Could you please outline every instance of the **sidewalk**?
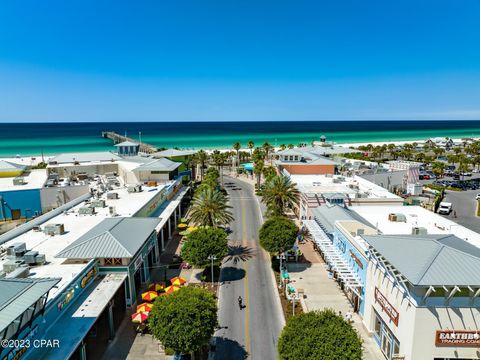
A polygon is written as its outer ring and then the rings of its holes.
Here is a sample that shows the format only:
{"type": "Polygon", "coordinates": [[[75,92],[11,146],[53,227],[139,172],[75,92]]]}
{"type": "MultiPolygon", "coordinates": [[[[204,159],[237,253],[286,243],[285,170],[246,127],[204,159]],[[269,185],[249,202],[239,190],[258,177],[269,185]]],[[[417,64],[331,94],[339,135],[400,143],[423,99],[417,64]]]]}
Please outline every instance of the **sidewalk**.
{"type": "MultiPolygon", "coordinates": [[[[341,311],[343,315],[349,311],[353,312],[353,308],[346,296],[334,280],[329,279],[326,269],[326,265],[321,257],[313,248],[311,241],[299,246],[304,255],[306,261],[299,263],[288,263],[288,269],[291,280],[294,286],[298,289],[304,289],[305,298],[301,299],[302,307],[305,312],[315,310],[322,310],[326,308],[330,308],[337,312],[341,311]]],[[[359,315],[354,313],[354,321],[353,326],[358,332],[363,340],[364,355],[363,358],[367,360],[384,360],[385,358],[373,338],[368,333],[363,326],[362,321],[359,315]]]]}

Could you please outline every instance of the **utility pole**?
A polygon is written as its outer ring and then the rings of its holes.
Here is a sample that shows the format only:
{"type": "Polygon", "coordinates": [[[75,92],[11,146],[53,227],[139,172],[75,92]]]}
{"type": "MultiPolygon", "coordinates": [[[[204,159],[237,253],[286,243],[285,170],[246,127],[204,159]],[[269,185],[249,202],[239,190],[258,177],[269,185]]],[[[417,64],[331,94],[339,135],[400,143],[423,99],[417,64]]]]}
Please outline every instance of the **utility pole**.
{"type": "Polygon", "coordinates": [[[285,259],[285,255],[282,253],[280,253],[277,257],[280,261],[280,265],[279,263],[280,269],[280,276],[279,287],[281,290],[283,282],[282,275],[282,258],[283,260],[285,259]]]}
{"type": "Polygon", "coordinates": [[[214,278],[214,272],[213,268],[214,260],[218,259],[215,257],[217,256],[211,255],[210,256],[209,254],[208,259],[211,260],[211,278],[212,284],[213,286],[214,278]]]}

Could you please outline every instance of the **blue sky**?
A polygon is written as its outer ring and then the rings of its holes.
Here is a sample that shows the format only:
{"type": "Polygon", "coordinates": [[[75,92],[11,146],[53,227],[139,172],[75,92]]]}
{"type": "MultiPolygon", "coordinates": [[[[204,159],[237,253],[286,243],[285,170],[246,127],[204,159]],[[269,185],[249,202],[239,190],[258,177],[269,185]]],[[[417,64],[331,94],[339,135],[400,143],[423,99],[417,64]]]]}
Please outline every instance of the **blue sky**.
{"type": "Polygon", "coordinates": [[[251,120],[426,119],[480,119],[480,4],[478,0],[446,1],[355,1],[345,0],[319,1],[208,0],[96,1],[9,1],[0,1],[0,121],[126,121],[251,120]]]}

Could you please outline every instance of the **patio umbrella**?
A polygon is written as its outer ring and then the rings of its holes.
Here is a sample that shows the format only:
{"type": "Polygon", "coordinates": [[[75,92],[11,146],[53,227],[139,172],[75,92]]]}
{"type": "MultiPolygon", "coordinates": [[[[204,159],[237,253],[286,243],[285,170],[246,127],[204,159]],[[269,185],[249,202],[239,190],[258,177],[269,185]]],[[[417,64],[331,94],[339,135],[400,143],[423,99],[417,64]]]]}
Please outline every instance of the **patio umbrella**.
{"type": "Polygon", "coordinates": [[[165,286],[163,284],[159,283],[153,283],[148,286],[148,290],[151,291],[159,292],[164,290],[165,286]]]}
{"type": "Polygon", "coordinates": [[[152,304],[148,303],[143,303],[137,306],[137,312],[150,312],[153,306],[152,304]]]}
{"type": "Polygon", "coordinates": [[[141,323],[145,321],[148,317],[148,313],[146,312],[137,312],[131,315],[131,319],[133,323],[141,323]]]}
{"type": "Polygon", "coordinates": [[[165,293],[167,294],[171,294],[180,289],[180,287],[175,285],[172,285],[165,288],[165,293]]]}
{"type": "Polygon", "coordinates": [[[188,227],[188,225],[183,223],[179,223],[177,227],[180,229],[184,229],[188,227]]]}
{"type": "Polygon", "coordinates": [[[175,277],[171,279],[170,280],[171,284],[175,286],[180,286],[186,283],[186,279],[181,277],[175,277]]]}
{"type": "Polygon", "coordinates": [[[141,294],[141,298],[145,301],[153,301],[158,295],[158,293],[154,291],[148,291],[146,292],[141,294]]]}
{"type": "Polygon", "coordinates": [[[191,232],[197,229],[197,227],[188,227],[187,230],[191,232]]]}

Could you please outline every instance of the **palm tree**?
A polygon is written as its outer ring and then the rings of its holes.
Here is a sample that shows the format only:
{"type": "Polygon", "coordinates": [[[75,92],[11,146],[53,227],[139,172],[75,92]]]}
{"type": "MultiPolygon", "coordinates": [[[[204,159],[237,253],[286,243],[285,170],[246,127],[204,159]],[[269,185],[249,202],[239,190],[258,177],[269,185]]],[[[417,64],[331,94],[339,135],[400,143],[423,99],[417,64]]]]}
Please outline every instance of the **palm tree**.
{"type": "Polygon", "coordinates": [[[192,205],[190,209],[190,219],[196,224],[203,226],[211,226],[226,225],[234,219],[230,210],[231,206],[227,205],[228,197],[221,191],[213,189],[207,187],[196,193],[192,201],[192,205]]]}
{"type": "Polygon", "coordinates": [[[280,147],[280,148],[282,151],[286,149],[286,145],[285,144],[281,144],[280,147]]]}
{"type": "Polygon", "coordinates": [[[434,173],[436,177],[442,177],[445,169],[445,163],[437,161],[432,164],[432,170],[434,173]]]}
{"type": "Polygon", "coordinates": [[[264,168],[264,164],[263,160],[257,160],[256,162],[255,160],[253,171],[254,173],[257,177],[257,188],[260,189],[261,177],[264,168]]]}
{"type": "Polygon", "coordinates": [[[201,150],[197,152],[195,156],[196,160],[201,167],[200,170],[201,179],[203,182],[204,174],[204,170],[205,164],[208,159],[208,154],[203,150],[201,150]]]}
{"type": "Polygon", "coordinates": [[[262,194],[262,200],[267,206],[271,214],[276,215],[285,215],[285,210],[299,204],[300,199],[298,190],[295,183],[292,182],[289,177],[282,175],[276,175],[264,184],[264,188],[262,194]]]}
{"type": "Polygon", "coordinates": [[[288,144],[287,148],[288,146],[288,149],[293,149],[294,148],[294,144],[288,144]]]}
{"type": "Polygon", "coordinates": [[[247,145],[247,146],[250,150],[250,155],[252,155],[253,147],[254,149],[255,145],[254,142],[250,140],[247,145]]]}
{"type": "Polygon", "coordinates": [[[266,142],[262,145],[262,150],[263,148],[265,154],[265,158],[268,162],[269,154],[269,153],[272,149],[273,151],[273,147],[270,143],[266,142]]]}
{"type": "Polygon", "coordinates": [[[217,150],[216,149],[212,155],[212,158],[219,171],[220,175],[221,182],[223,182],[223,167],[225,163],[228,158],[228,153],[221,153],[221,152],[217,150]]]}
{"type": "Polygon", "coordinates": [[[240,162],[239,157],[239,151],[241,148],[241,144],[239,142],[235,142],[233,145],[233,149],[236,151],[237,167],[238,167],[240,162]]]}

